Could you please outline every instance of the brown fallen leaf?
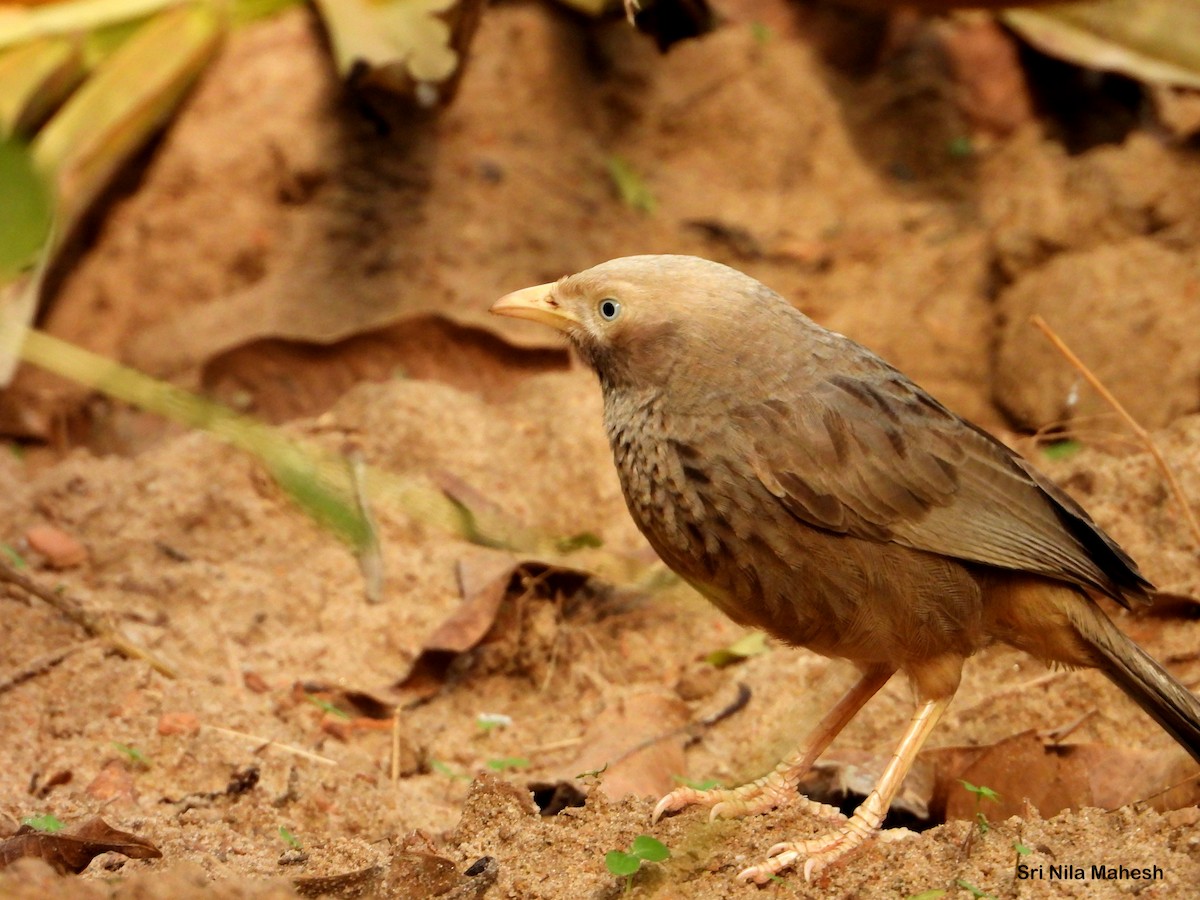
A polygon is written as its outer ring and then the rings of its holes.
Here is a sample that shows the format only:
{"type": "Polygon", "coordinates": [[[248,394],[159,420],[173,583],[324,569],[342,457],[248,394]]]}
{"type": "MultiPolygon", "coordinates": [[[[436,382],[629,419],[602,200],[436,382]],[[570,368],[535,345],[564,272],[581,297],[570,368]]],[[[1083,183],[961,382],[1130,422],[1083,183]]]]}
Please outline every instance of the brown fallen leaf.
{"type": "MultiPolygon", "coordinates": [[[[602,591],[604,587],[585,572],[536,561],[518,562],[507,554],[494,551],[477,550],[459,560],[458,573],[463,602],[425,640],[411,668],[394,686],[401,696],[403,704],[411,704],[430,698],[440,690],[468,651],[503,637],[508,618],[519,628],[519,616],[501,617],[501,611],[530,600],[570,600],[585,593],[584,589],[590,582],[602,591]]],[[[570,614],[570,603],[564,607],[564,614],[570,614]]]]}
{"type": "MultiPolygon", "coordinates": [[[[676,778],[685,772],[684,748],[688,740],[688,707],[677,695],[670,691],[647,692],[617,698],[592,720],[581,742],[579,753],[569,765],[563,767],[559,781],[576,786],[580,784],[576,776],[588,772],[600,772],[599,791],[614,801],[629,796],[658,798],[677,786],[676,778]]],[[[554,788],[552,781],[532,787],[536,793],[554,788]]]]}
{"type": "Polygon", "coordinates": [[[1200,786],[1195,779],[1194,764],[1186,754],[1176,749],[1154,751],[1092,743],[1082,744],[1051,744],[1030,730],[985,747],[945,747],[923,752],[922,757],[935,765],[934,787],[930,807],[935,816],[940,813],[946,818],[972,819],[977,810],[994,819],[1023,814],[1030,805],[1047,819],[1063,810],[1090,807],[1113,809],[1143,800],[1160,811],[1196,805],[1200,798],[1200,786]],[[959,779],[994,790],[1000,797],[978,809],[976,795],[964,789],[959,779]]]}
{"type": "Polygon", "coordinates": [[[136,835],[114,829],[98,816],[86,821],[71,833],[50,833],[38,831],[27,825],[23,826],[12,836],[0,842],[0,870],[21,858],[39,858],[61,873],[81,873],[97,855],[108,852],[116,852],[132,859],[148,859],[161,858],[161,851],[150,842],[136,835]]]}

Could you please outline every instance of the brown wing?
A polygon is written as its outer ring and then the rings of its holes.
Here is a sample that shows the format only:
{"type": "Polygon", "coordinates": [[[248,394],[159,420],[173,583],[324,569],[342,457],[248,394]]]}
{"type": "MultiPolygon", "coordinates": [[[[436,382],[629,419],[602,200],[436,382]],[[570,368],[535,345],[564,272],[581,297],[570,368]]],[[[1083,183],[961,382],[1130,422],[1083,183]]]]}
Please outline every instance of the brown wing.
{"type": "Polygon", "coordinates": [[[974,563],[1036,573],[1101,591],[1127,605],[1126,595],[1143,598],[1149,585],[1130,558],[1091,519],[1080,506],[1008,448],[948,410],[882,360],[847,342],[855,355],[856,374],[812,380],[787,404],[774,399],[736,409],[733,421],[753,453],[750,462],[760,480],[797,519],[815,527],[877,541],[888,541],[974,563]]]}

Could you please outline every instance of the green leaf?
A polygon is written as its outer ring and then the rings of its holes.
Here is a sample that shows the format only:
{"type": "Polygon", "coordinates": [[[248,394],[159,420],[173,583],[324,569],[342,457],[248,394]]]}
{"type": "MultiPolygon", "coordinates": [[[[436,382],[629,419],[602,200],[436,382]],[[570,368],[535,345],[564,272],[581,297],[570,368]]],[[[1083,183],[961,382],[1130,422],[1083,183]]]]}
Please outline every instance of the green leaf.
{"type": "Polygon", "coordinates": [[[300,841],[295,836],[286,826],[280,826],[279,830],[279,834],[282,840],[290,847],[297,850],[302,849],[300,841]]]}
{"type": "Polygon", "coordinates": [[[637,857],[623,851],[615,850],[607,853],[605,857],[605,864],[608,871],[615,876],[626,877],[632,876],[639,870],[642,861],[637,857]]]}
{"type": "Polygon", "coordinates": [[[0,543],[0,553],[7,557],[12,566],[18,570],[28,568],[28,564],[24,558],[12,547],[5,543],[0,543]]]}
{"type": "Polygon", "coordinates": [[[129,761],[138,766],[145,768],[149,768],[151,764],[148,758],[139,750],[133,746],[118,742],[113,742],[112,745],[116,750],[125,756],[129,761]]]}
{"type": "Polygon", "coordinates": [[[558,540],[556,545],[559,552],[570,553],[582,549],[600,548],[603,544],[602,539],[594,533],[588,532],[582,532],[558,540]]]}
{"type": "Polygon", "coordinates": [[[759,631],[755,631],[747,634],[728,646],[709,653],[704,659],[707,663],[717,668],[722,668],[752,657],[763,654],[769,651],[766,633],[759,631]]]}
{"type": "Polygon", "coordinates": [[[959,779],[964,788],[969,792],[975,794],[980,798],[998,802],[1000,795],[991,788],[984,786],[977,786],[964,779],[959,779]]]}
{"type": "Polygon", "coordinates": [[[470,777],[464,774],[457,772],[444,762],[435,759],[430,762],[431,769],[445,776],[455,780],[464,780],[469,781],[470,777]]]}
{"type": "Polygon", "coordinates": [[[657,203],[641,176],[636,172],[628,161],[616,154],[608,158],[606,163],[610,177],[622,202],[628,206],[641,212],[649,214],[655,210],[657,203]]]}
{"type": "Polygon", "coordinates": [[[305,694],[306,700],[321,709],[328,714],[347,720],[353,720],[353,715],[330,702],[311,694],[305,694]]]}
{"type": "Polygon", "coordinates": [[[486,764],[488,768],[494,771],[503,771],[530,767],[532,764],[528,758],[518,757],[505,757],[488,760],[486,764]]]}
{"type": "Polygon", "coordinates": [[[969,892],[973,897],[980,898],[990,898],[993,896],[989,894],[963,879],[956,879],[957,886],[969,892]]]}
{"type": "Polygon", "coordinates": [[[721,787],[721,781],[712,778],[701,780],[690,779],[682,776],[674,776],[674,782],[698,791],[707,791],[721,787]]]}
{"type": "Polygon", "coordinates": [[[1042,446],[1042,452],[1048,459],[1057,460],[1066,459],[1076,454],[1082,449],[1082,445],[1079,441],[1069,439],[1056,441],[1042,446]]]}
{"type": "Polygon", "coordinates": [[[633,841],[630,850],[631,854],[643,860],[654,862],[662,862],[670,857],[670,851],[663,843],[648,835],[643,834],[636,837],[633,841]]]}
{"type": "Polygon", "coordinates": [[[15,141],[0,141],[0,284],[9,282],[34,265],[50,235],[54,209],[54,203],[50,187],[35,165],[33,157],[27,146],[15,141]]]}
{"type": "Polygon", "coordinates": [[[65,827],[63,822],[52,814],[47,813],[39,816],[26,818],[22,820],[22,824],[41,832],[52,833],[59,832],[65,827]]]}
{"type": "Polygon", "coordinates": [[[1019,841],[1013,841],[1012,847],[1019,855],[1024,856],[1028,855],[1032,852],[1031,849],[1019,841]]]}

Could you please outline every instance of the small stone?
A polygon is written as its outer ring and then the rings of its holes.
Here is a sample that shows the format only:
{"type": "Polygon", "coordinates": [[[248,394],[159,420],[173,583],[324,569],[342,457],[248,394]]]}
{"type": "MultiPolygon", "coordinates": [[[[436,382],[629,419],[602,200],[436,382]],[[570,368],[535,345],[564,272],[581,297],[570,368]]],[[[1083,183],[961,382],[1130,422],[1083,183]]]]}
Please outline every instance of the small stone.
{"type": "Polygon", "coordinates": [[[179,735],[193,735],[199,732],[200,726],[199,718],[192,713],[180,712],[164,713],[159,719],[157,726],[157,733],[162,736],[179,735]]]}
{"type": "Polygon", "coordinates": [[[132,775],[127,765],[121,760],[114,759],[109,761],[86,788],[87,795],[97,800],[134,803],[138,797],[132,775]]]}
{"type": "Polygon", "coordinates": [[[67,569],[79,566],[86,562],[89,556],[87,548],[75,537],[59,528],[48,525],[37,525],[28,529],[25,538],[30,547],[45,558],[47,564],[54,569],[67,569]]]}

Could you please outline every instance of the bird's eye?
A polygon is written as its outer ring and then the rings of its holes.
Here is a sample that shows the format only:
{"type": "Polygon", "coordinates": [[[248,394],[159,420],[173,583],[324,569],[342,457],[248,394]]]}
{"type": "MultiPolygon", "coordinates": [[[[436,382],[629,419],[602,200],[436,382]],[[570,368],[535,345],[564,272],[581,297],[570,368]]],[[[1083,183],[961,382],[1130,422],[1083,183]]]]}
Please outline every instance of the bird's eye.
{"type": "Polygon", "coordinates": [[[610,298],[605,298],[600,301],[598,305],[598,310],[600,317],[606,321],[613,321],[620,315],[621,309],[621,305],[616,299],[610,298]]]}

